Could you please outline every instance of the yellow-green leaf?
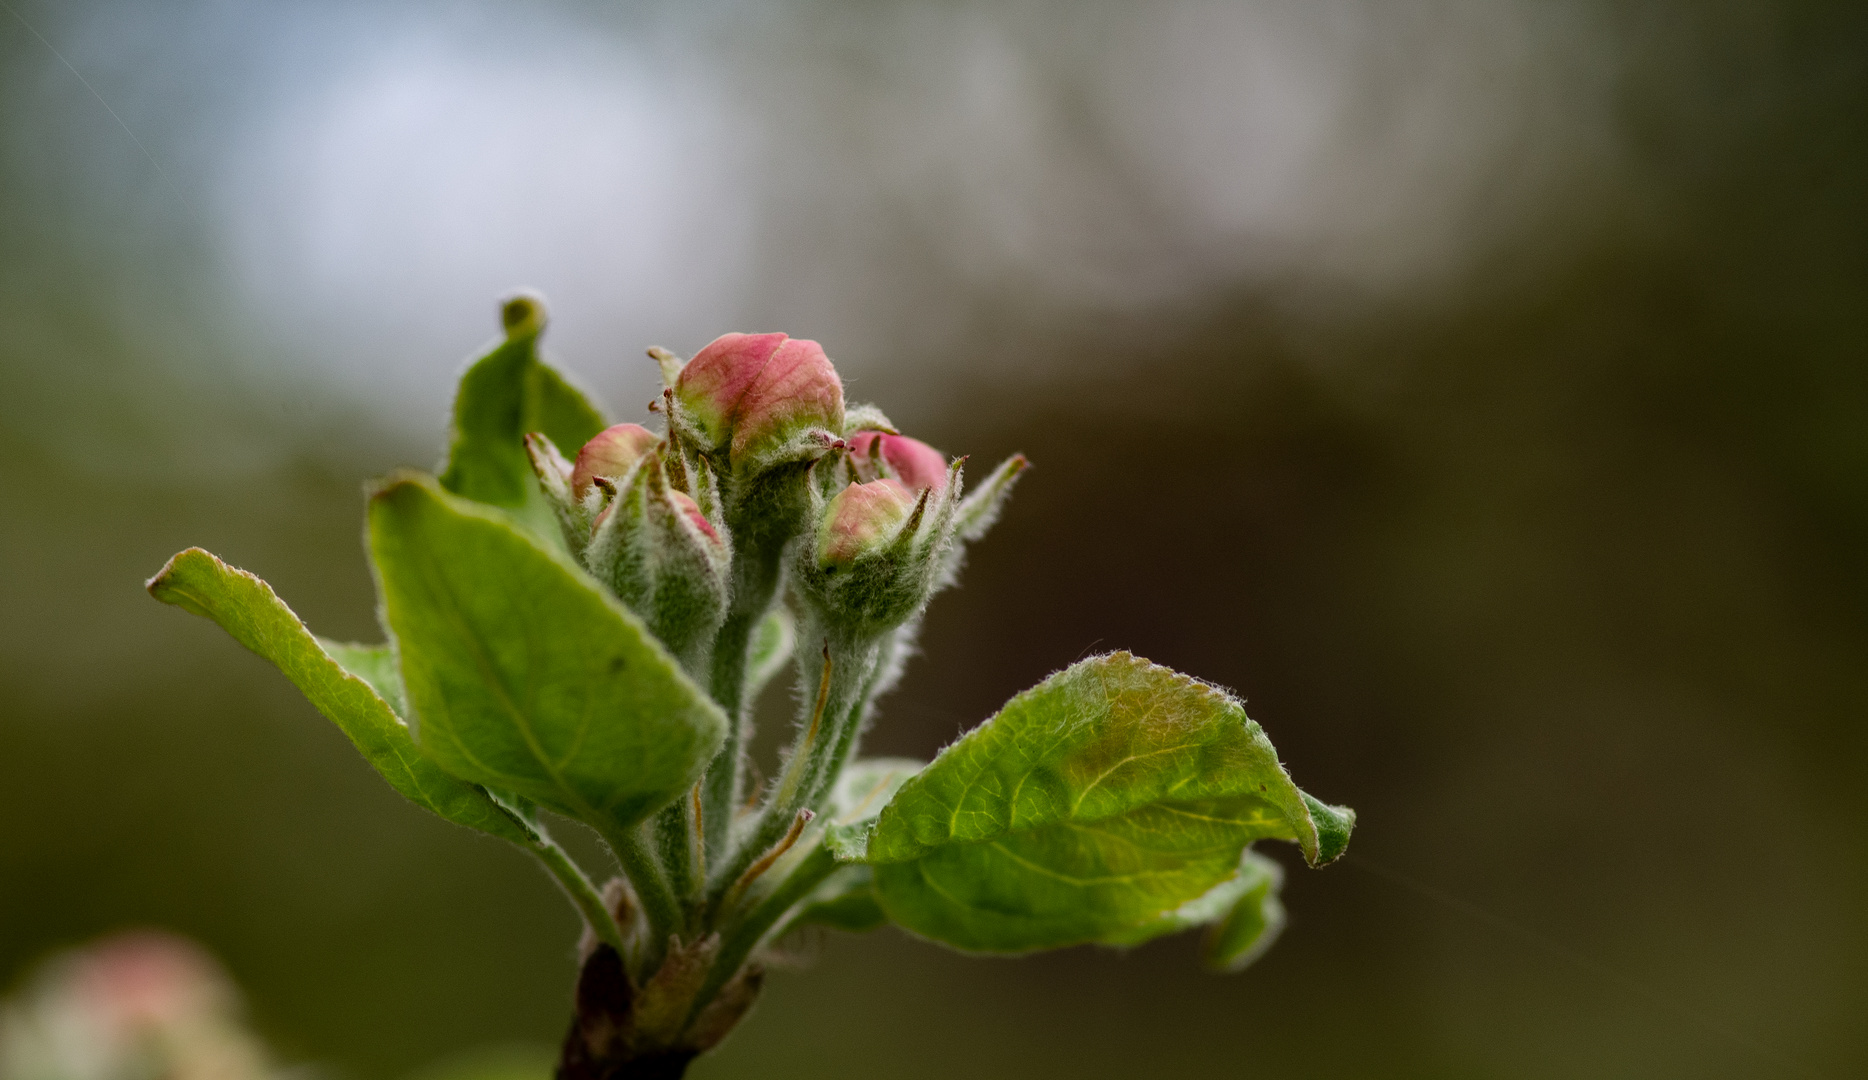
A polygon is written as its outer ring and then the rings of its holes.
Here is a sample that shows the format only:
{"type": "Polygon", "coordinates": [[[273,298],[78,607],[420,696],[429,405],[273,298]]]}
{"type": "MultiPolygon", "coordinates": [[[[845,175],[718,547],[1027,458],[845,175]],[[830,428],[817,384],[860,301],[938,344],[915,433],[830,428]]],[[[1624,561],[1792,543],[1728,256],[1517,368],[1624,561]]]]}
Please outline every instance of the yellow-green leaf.
{"type": "Polygon", "coordinates": [[[421,753],[387,697],[350,669],[375,670],[381,678],[387,647],[335,646],[338,656],[314,637],[262,579],[230,566],[198,547],[178,553],[147,585],[157,599],[213,620],[244,646],[276,665],[328,719],[334,722],[389,784],[411,801],[449,820],[529,847],[533,839],[530,830],[507,813],[474,784],[451,775],[421,753]]]}
{"type": "Polygon", "coordinates": [[[1261,838],[1295,841],[1313,866],[1332,860],[1346,843],[1354,814],[1310,800],[1292,783],[1262,731],[1227,692],[1123,652],[1081,662],[1012,700],[998,715],[957,741],[898,791],[860,847],[847,853],[875,867],[875,893],[892,921],[916,933],[974,952],[1018,952],[1073,944],[1124,940],[1205,895],[1238,873],[1245,846],[1261,838]]]}

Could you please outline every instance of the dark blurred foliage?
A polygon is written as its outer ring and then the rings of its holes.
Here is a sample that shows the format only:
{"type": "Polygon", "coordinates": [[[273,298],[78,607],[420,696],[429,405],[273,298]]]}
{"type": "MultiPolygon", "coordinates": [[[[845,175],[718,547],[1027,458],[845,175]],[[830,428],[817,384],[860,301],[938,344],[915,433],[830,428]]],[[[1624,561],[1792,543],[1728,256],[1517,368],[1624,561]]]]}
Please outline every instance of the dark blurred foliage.
{"type": "MultiPolygon", "coordinates": [[[[1488,246],[1450,286],[1392,294],[1318,277],[1247,276],[1145,304],[1086,304],[1034,314],[1019,291],[983,290],[933,335],[972,357],[941,375],[938,408],[882,401],[931,443],[986,465],[1017,449],[1036,462],[1004,521],[928,619],[923,651],[869,741],[872,751],[926,756],[1046,673],[1093,651],[1124,648],[1239,690],[1304,787],[1363,815],[1347,861],[1289,875],[1290,930],[1259,965],[1234,978],[1200,973],[1190,941],[1006,961],[962,958],[891,933],[818,941],[699,1076],[1678,1077],[1854,1075],[1868,1068],[1868,800],[1868,10],[1856,5],[1639,4],[1593,9],[1625,58],[1612,92],[1618,180],[1488,246]]],[[[37,39],[0,18],[0,314],[0,905],[0,974],[113,927],[156,924],[198,937],[226,961],[281,1050],[359,1077],[395,1077],[472,1044],[553,1042],[566,1016],[575,917],[523,857],[402,806],[284,680],[209,625],[148,601],[138,586],[174,550],[197,543],[263,575],[322,634],[373,639],[372,594],[358,541],[363,477],[434,453],[448,388],[437,373],[421,411],[394,424],[287,370],[271,382],[233,374],[247,352],[303,355],[215,285],[220,267],[185,167],[166,184],[37,39]],[[108,149],[115,171],[77,169],[46,114],[108,149]]],[[[820,337],[775,287],[728,316],[820,337]]],[[[913,383],[858,357],[860,398],[913,383]]],[[[804,6],[792,33],[836,24],[841,8],[804,6]]],[[[151,79],[129,116],[160,116],[164,83],[151,79]]],[[[50,37],[76,23],[27,8],[50,37]]]]}

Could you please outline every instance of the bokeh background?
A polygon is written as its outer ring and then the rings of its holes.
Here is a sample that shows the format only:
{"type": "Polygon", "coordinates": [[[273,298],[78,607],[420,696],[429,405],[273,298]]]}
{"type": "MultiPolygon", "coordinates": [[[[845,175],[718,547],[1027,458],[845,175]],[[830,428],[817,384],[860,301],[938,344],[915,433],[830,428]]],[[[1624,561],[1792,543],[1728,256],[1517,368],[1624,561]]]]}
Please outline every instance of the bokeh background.
{"type": "Polygon", "coordinates": [[[48,952],[124,926],[165,926],[205,942],[244,986],[255,1023],[285,1058],[358,1080],[394,1080],[473,1045],[550,1046],[567,1018],[575,917],[525,857],[404,806],[282,678],[207,623],[151,602],[139,586],[176,549],[198,543],[263,576],[322,634],[377,638],[359,535],[364,478],[437,457],[455,370],[494,331],[496,295],[529,284],[552,300],[554,354],[627,419],[656,391],[648,344],[690,353],[720,331],[779,329],[824,341],[851,391],[938,447],[987,463],[1021,449],[1036,462],[1004,521],[928,619],[924,654],[884,710],[872,749],[924,757],[1043,675],[1093,651],[1124,648],[1237,689],[1306,788],[1362,812],[1350,859],[1289,878],[1290,931],[1261,964],[1234,978],[1201,973],[1191,943],[971,961],[892,933],[822,939],[696,1077],[1843,1077],[1868,1069],[1868,93],[1868,9],[1859,4],[1464,0],[642,3],[407,0],[303,3],[10,0],[0,16],[0,983],[48,952]]]}

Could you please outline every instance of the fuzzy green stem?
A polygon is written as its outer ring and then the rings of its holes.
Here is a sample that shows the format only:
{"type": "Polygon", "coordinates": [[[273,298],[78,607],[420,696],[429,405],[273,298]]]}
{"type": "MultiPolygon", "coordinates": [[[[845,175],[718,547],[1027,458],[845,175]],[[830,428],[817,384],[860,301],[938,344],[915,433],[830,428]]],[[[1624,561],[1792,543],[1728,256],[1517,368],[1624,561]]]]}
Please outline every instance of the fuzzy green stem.
{"type": "MultiPolygon", "coordinates": [[[[724,856],[732,818],[741,798],[742,768],[747,722],[744,693],[751,637],[766,608],[752,609],[750,601],[758,599],[750,596],[745,610],[740,610],[741,596],[736,588],[735,609],[730,612],[715,641],[710,694],[729,719],[726,737],[702,781],[702,820],[704,843],[709,864],[724,856]]],[[[777,582],[775,574],[772,587],[763,597],[768,607],[777,582]]]]}
{"type": "Polygon", "coordinates": [[[821,632],[800,639],[824,641],[820,672],[809,671],[811,657],[801,648],[799,652],[800,676],[805,685],[819,684],[819,693],[806,699],[804,721],[779,781],[751,831],[723,862],[718,864],[709,880],[709,904],[717,908],[730,888],[749,867],[784,836],[802,808],[819,812],[851,751],[873,687],[881,653],[882,639],[867,637],[851,640],[832,635],[827,641],[821,632]]]}
{"type": "Polygon", "coordinates": [[[702,817],[708,862],[716,867],[729,853],[732,821],[743,799],[744,751],[749,723],[746,680],[752,636],[773,603],[780,586],[785,549],[803,525],[795,505],[801,505],[807,465],[751,483],[729,493],[728,525],[735,543],[731,607],[715,639],[711,665],[710,694],[730,720],[728,734],[703,780],[702,817]]]}
{"type": "Polygon", "coordinates": [[[616,949],[620,955],[624,953],[624,937],[614,915],[590,880],[563,849],[547,836],[540,833],[527,847],[543,865],[581,914],[586,924],[600,941],[616,949]]]}
{"type": "Polygon", "coordinates": [[[638,959],[640,972],[650,973],[658,968],[670,937],[683,929],[684,921],[680,904],[668,881],[652,847],[644,835],[645,829],[640,826],[627,830],[605,830],[604,836],[635,892],[648,923],[649,932],[638,959]]]}
{"type": "Polygon", "coordinates": [[[684,931],[694,930],[691,922],[701,899],[705,877],[704,859],[697,830],[696,812],[698,807],[696,793],[691,792],[666,808],[655,817],[652,826],[655,848],[671,890],[682,907],[684,931]]]}

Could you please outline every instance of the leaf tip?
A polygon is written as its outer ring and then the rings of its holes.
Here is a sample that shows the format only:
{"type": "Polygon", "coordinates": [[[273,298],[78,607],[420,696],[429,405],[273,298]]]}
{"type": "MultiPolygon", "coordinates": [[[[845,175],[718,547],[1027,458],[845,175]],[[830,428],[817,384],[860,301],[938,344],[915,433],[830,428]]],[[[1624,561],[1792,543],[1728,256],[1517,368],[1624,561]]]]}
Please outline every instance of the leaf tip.
{"type": "Polygon", "coordinates": [[[1336,860],[1345,852],[1356,821],[1356,811],[1347,807],[1333,806],[1323,803],[1307,793],[1303,793],[1303,799],[1316,827],[1317,851],[1313,858],[1306,852],[1307,860],[1313,868],[1319,868],[1336,860]]]}
{"type": "Polygon", "coordinates": [[[211,567],[225,567],[224,563],[211,553],[199,547],[190,547],[172,556],[156,574],[145,581],[144,588],[157,601],[179,607],[198,615],[208,616],[209,612],[181,583],[181,578],[203,563],[211,567]]]}
{"type": "Polygon", "coordinates": [[[500,317],[502,328],[508,340],[539,336],[544,331],[548,318],[544,298],[535,290],[520,288],[500,301],[500,317]]]}

